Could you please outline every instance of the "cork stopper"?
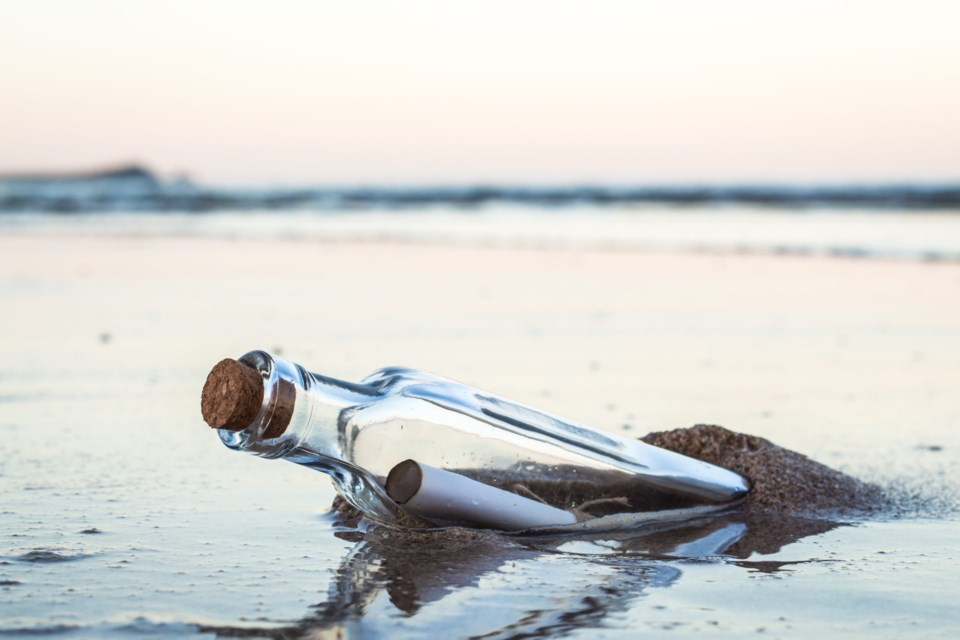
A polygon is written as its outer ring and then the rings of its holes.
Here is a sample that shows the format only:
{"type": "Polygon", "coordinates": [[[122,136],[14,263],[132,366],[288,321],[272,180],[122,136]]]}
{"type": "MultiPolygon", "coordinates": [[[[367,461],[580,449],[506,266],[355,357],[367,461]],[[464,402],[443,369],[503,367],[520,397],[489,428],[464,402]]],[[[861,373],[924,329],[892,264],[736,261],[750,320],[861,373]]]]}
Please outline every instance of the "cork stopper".
{"type": "MultiPolygon", "coordinates": [[[[258,370],[232,359],[224,359],[212,368],[202,391],[201,410],[204,419],[211,428],[240,431],[250,427],[259,414],[264,398],[264,381],[258,370]]],[[[275,389],[275,396],[272,400],[261,437],[267,439],[276,438],[285,432],[294,412],[296,397],[296,388],[290,381],[280,378],[275,389]]]]}
{"type": "Polygon", "coordinates": [[[208,376],[202,392],[201,409],[204,419],[211,428],[239,431],[249,427],[259,412],[263,401],[264,391],[263,379],[258,371],[233,359],[224,359],[214,366],[208,376]]]}

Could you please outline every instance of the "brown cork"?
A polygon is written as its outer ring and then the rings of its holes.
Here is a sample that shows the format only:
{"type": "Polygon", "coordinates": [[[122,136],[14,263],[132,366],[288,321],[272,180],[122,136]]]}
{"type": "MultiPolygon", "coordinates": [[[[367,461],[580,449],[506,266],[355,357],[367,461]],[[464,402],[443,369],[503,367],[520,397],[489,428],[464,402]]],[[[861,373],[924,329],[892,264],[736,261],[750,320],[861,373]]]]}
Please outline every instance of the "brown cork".
{"type": "Polygon", "coordinates": [[[281,377],[278,382],[276,398],[272,415],[263,435],[264,438],[274,438],[283,434],[289,424],[294,410],[296,397],[296,389],[293,383],[281,377]]]}
{"type": "Polygon", "coordinates": [[[201,409],[204,420],[213,428],[240,431],[250,426],[259,412],[263,401],[264,391],[263,379],[258,371],[233,359],[224,359],[211,370],[202,391],[201,409]]]}
{"type": "MultiPolygon", "coordinates": [[[[208,376],[202,392],[201,409],[205,421],[213,428],[239,431],[250,427],[260,411],[264,396],[264,382],[260,373],[255,369],[232,359],[224,359],[213,368],[208,376]]],[[[280,377],[276,389],[276,394],[268,414],[268,422],[262,435],[263,439],[276,438],[284,433],[293,415],[296,397],[296,387],[289,381],[280,377]]]]}

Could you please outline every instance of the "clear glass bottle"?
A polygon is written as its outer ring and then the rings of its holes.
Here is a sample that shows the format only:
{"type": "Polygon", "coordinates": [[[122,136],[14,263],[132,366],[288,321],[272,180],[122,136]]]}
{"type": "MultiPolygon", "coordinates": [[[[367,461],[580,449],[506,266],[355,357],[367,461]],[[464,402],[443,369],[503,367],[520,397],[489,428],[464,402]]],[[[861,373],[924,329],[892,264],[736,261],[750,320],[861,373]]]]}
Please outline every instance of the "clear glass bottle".
{"type": "Polygon", "coordinates": [[[602,432],[501,397],[428,373],[396,366],[379,370],[355,384],[308,372],[303,367],[262,351],[251,351],[238,360],[261,374],[265,387],[259,413],[247,427],[238,430],[218,429],[221,440],[230,448],[269,458],[282,458],[328,473],[345,499],[373,519],[384,522],[424,526],[423,520],[405,511],[385,493],[384,482],[391,469],[400,462],[411,459],[571,511],[594,505],[599,510],[585,517],[655,508],[674,498],[682,506],[725,503],[743,496],[749,487],[736,473],[634,440],[602,432]]]}

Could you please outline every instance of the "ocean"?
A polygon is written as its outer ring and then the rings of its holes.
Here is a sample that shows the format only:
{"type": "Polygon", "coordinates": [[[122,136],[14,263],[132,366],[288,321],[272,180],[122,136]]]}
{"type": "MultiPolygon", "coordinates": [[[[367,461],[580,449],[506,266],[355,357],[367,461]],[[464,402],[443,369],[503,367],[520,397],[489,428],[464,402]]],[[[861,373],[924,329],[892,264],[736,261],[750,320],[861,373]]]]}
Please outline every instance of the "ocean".
{"type": "Polygon", "coordinates": [[[184,235],[350,241],[394,241],[596,248],[600,249],[760,253],[960,261],[960,185],[705,186],[599,187],[480,186],[419,188],[221,188],[197,186],[187,182],[161,182],[149,173],[120,178],[98,179],[0,179],[0,232],[144,235],[184,235]]]}

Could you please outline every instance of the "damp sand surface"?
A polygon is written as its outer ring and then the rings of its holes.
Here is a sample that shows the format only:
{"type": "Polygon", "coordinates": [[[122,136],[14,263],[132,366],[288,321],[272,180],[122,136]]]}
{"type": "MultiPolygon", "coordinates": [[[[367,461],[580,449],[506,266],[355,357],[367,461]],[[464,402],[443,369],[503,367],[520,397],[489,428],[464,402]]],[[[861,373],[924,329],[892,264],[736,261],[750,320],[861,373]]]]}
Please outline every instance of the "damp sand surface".
{"type": "Polygon", "coordinates": [[[956,509],[960,471],[960,372],[960,266],[947,263],[557,249],[170,237],[102,238],[88,230],[83,237],[23,234],[0,240],[0,348],[7,364],[0,379],[0,637],[596,637],[631,638],[644,633],[680,637],[954,637],[960,622],[954,595],[960,588],[960,518],[956,509]],[[211,364],[253,348],[271,349],[322,373],[353,380],[382,365],[401,364],[431,370],[578,420],[729,466],[751,477],[755,490],[748,504],[730,512],[653,520],[630,532],[526,539],[467,529],[409,534],[378,525],[358,526],[330,511],[335,494],[324,476],[296,466],[229,452],[201,422],[198,395],[211,364]]]}

